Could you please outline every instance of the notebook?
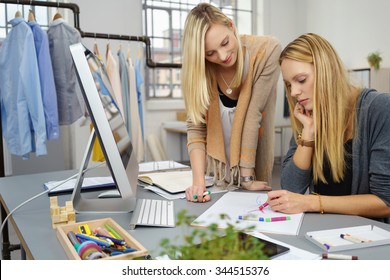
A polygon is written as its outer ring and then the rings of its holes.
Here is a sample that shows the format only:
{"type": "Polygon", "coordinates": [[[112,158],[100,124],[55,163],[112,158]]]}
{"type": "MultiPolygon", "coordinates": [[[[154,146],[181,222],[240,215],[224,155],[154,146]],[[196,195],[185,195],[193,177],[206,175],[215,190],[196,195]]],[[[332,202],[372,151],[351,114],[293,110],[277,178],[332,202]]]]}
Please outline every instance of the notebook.
{"type": "MultiPolygon", "coordinates": [[[[166,191],[171,194],[176,194],[181,192],[185,192],[188,187],[192,185],[192,171],[191,170],[187,171],[173,171],[163,172],[149,173],[143,174],[138,176],[138,180],[141,185],[144,184],[158,187],[166,191]]],[[[209,187],[213,185],[213,178],[209,176],[206,176],[206,187],[209,187]]]]}
{"type": "Polygon", "coordinates": [[[167,161],[159,161],[145,162],[139,163],[139,173],[146,173],[162,171],[169,171],[169,170],[173,171],[177,171],[180,169],[188,169],[191,167],[190,166],[182,164],[178,162],[170,160],[165,160],[167,161]]]}

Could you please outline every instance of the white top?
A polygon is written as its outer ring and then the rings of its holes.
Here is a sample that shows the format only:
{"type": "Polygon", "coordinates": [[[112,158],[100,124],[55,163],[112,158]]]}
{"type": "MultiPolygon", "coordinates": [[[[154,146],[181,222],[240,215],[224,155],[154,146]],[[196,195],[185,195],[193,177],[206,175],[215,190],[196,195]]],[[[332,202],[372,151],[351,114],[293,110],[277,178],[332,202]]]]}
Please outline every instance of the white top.
{"type": "Polygon", "coordinates": [[[220,99],[219,98],[221,117],[223,134],[225,151],[226,161],[227,159],[226,166],[226,176],[225,180],[230,183],[230,171],[229,173],[230,165],[230,149],[231,131],[235,113],[236,111],[236,107],[231,108],[224,106],[224,105],[220,99]]]}

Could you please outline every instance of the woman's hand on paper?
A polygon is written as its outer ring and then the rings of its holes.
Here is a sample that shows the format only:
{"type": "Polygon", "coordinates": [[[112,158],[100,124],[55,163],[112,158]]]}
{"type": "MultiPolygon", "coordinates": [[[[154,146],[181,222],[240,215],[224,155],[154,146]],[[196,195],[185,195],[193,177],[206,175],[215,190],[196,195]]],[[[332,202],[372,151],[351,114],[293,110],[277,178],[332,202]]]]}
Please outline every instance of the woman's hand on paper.
{"type": "Polygon", "coordinates": [[[280,212],[288,214],[292,214],[301,213],[306,211],[310,208],[308,203],[310,202],[309,197],[306,195],[295,193],[285,190],[277,190],[268,192],[268,202],[269,206],[273,211],[280,212]]]}
{"type": "Polygon", "coordinates": [[[186,194],[186,198],[188,201],[197,202],[206,202],[211,200],[211,196],[204,185],[193,185],[189,187],[188,187],[185,192],[186,194]]]}

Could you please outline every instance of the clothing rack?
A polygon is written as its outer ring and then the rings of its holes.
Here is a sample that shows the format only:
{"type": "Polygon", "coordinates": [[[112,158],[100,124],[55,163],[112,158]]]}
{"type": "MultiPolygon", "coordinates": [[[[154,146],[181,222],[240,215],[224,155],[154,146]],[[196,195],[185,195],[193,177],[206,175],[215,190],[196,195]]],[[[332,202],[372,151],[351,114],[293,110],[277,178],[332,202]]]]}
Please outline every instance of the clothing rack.
{"type": "MultiPolygon", "coordinates": [[[[74,26],[80,33],[81,37],[86,38],[111,39],[109,40],[137,41],[145,43],[146,65],[150,68],[181,68],[181,64],[173,63],[162,63],[154,62],[151,57],[151,42],[149,36],[134,36],[111,34],[89,32],[85,32],[81,30],[80,25],[80,10],[78,5],[73,3],[53,2],[39,1],[17,0],[0,0],[0,3],[21,5],[38,6],[57,8],[68,9],[72,10],[74,18],[74,26]]],[[[5,177],[4,155],[3,152],[3,141],[1,127],[1,113],[0,115],[0,177],[5,177]]]]}
{"type": "Polygon", "coordinates": [[[81,37],[91,38],[108,39],[113,40],[134,41],[143,42],[145,45],[146,61],[146,65],[150,68],[181,68],[181,64],[173,63],[162,63],[154,62],[151,57],[151,42],[149,36],[131,36],[125,35],[107,34],[101,33],[85,32],[81,30],[80,25],[80,10],[78,5],[73,3],[51,2],[39,1],[17,0],[0,0],[0,3],[11,4],[16,4],[34,6],[40,6],[58,8],[69,9],[73,11],[74,19],[74,27],[79,30],[81,37]]]}

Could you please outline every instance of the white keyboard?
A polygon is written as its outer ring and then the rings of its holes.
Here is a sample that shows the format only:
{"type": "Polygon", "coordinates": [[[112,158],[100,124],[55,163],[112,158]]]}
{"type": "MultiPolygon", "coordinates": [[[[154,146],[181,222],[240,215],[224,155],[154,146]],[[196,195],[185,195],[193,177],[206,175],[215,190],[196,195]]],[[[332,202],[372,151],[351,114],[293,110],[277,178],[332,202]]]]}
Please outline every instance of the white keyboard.
{"type": "Polygon", "coordinates": [[[133,229],[138,225],[145,226],[168,227],[175,227],[175,219],[174,202],[169,200],[145,199],[137,199],[137,204],[135,209],[133,212],[131,220],[129,227],[133,229]]]}

